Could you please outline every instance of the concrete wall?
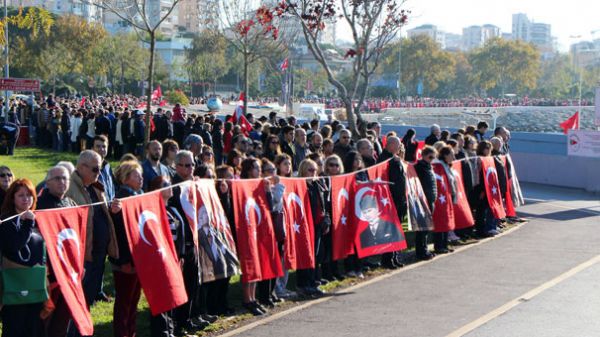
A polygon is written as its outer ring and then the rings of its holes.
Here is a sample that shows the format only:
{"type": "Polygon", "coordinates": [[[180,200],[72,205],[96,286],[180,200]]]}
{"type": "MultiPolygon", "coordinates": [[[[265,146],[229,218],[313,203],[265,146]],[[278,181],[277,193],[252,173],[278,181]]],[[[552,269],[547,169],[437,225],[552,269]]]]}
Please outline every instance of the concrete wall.
{"type": "MultiPolygon", "coordinates": [[[[512,156],[520,181],[575,188],[580,188],[592,192],[600,193],[600,158],[574,157],[567,156],[567,138],[564,134],[513,132],[510,143],[512,156]]],[[[383,132],[394,130],[402,137],[411,126],[382,125],[383,132]]],[[[429,133],[429,127],[411,127],[416,130],[418,139],[424,139],[429,133]]]]}

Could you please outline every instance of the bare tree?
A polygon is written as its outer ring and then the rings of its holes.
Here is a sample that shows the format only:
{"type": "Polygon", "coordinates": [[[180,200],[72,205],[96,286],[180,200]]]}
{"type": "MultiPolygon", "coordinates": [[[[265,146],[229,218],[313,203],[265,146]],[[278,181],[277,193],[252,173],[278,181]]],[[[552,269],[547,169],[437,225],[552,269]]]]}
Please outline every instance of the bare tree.
{"type": "Polygon", "coordinates": [[[385,46],[395,38],[400,28],[407,21],[407,12],[400,8],[404,0],[284,0],[271,10],[277,16],[283,16],[290,15],[300,21],[305,42],[318,63],[322,66],[326,73],[328,80],[337,90],[339,97],[343,102],[346,109],[349,127],[355,135],[360,134],[364,136],[363,119],[360,112],[360,108],[365,100],[370,79],[379,65],[385,46]],[[329,65],[329,61],[321,47],[321,36],[328,25],[336,25],[340,28],[349,30],[352,36],[353,47],[347,50],[344,58],[352,58],[352,70],[350,76],[349,87],[343,84],[329,65]],[[359,127],[357,132],[357,121],[359,127]]]}
{"type": "Polygon", "coordinates": [[[265,58],[275,50],[285,48],[286,42],[290,36],[285,28],[285,23],[265,5],[261,5],[260,0],[220,0],[220,31],[238,53],[240,53],[243,59],[243,90],[245,94],[243,104],[245,113],[247,110],[247,102],[249,83],[249,67],[261,58],[265,58]]]}
{"type": "Polygon", "coordinates": [[[154,85],[155,47],[157,32],[161,25],[171,14],[177,5],[182,0],[173,0],[169,6],[164,6],[162,1],[158,1],[159,5],[155,7],[151,6],[146,0],[87,0],[86,3],[97,6],[105,11],[112,13],[122,20],[131,25],[141,41],[149,43],[150,55],[148,66],[148,74],[147,78],[148,86],[146,93],[146,125],[145,144],[150,140],[150,124],[152,116],[151,109],[151,95],[154,85]]]}

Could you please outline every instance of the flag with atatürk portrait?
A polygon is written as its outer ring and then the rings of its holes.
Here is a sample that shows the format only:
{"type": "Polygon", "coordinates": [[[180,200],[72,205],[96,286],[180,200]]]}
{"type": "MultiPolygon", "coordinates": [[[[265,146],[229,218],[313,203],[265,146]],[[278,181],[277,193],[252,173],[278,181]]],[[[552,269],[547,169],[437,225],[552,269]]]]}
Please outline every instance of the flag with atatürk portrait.
{"type": "Polygon", "coordinates": [[[239,263],[233,238],[230,226],[217,193],[214,180],[210,179],[201,179],[195,182],[197,189],[198,196],[197,201],[198,227],[199,255],[202,279],[202,283],[209,282],[220,279],[227,278],[239,273],[239,263]]]}
{"type": "Polygon", "coordinates": [[[357,184],[354,189],[355,193],[350,209],[349,219],[355,229],[355,245],[359,259],[369,256],[398,251],[406,248],[407,245],[400,220],[393,206],[393,202],[389,188],[388,182],[367,182],[357,184]]]}
{"type": "Polygon", "coordinates": [[[433,230],[433,220],[431,212],[428,206],[427,200],[420,181],[413,164],[405,164],[403,163],[406,173],[408,212],[408,219],[410,224],[409,228],[414,231],[429,231],[433,230]]]}

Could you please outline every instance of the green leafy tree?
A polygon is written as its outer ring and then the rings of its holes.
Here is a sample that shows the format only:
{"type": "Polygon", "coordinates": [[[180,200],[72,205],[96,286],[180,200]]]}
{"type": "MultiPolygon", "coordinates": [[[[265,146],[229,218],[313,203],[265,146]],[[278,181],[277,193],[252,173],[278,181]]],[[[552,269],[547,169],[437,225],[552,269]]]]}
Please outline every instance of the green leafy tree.
{"type": "MultiPolygon", "coordinates": [[[[417,87],[421,82],[423,85],[424,94],[427,95],[436,90],[440,84],[452,78],[455,72],[455,60],[450,53],[441,49],[441,46],[428,36],[424,35],[419,35],[409,39],[402,39],[402,54],[401,61],[402,83],[407,89],[407,94],[412,95],[417,94],[417,87]]],[[[386,54],[383,67],[387,73],[397,74],[398,64],[398,43],[390,46],[386,54]]]]}
{"type": "Polygon", "coordinates": [[[224,36],[217,32],[205,30],[194,37],[190,48],[186,48],[185,54],[186,58],[186,63],[185,67],[187,71],[190,81],[197,82],[212,82],[215,89],[217,80],[225,75],[229,71],[230,67],[227,57],[227,41],[224,36]]]}
{"type": "Polygon", "coordinates": [[[167,100],[170,104],[180,104],[184,106],[189,106],[190,102],[186,95],[181,90],[175,89],[176,90],[171,90],[167,92],[166,96],[167,100]]]}
{"type": "Polygon", "coordinates": [[[481,48],[475,50],[470,56],[470,63],[472,67],[471,80],[476,89],[490,93],[496,96],[508,93],[513,93],[522,94],[536,88],[537,83],[540,73],[540,53],[533,45],[520,41],[515,41],[496,38],[490,40],[481,48]]]}

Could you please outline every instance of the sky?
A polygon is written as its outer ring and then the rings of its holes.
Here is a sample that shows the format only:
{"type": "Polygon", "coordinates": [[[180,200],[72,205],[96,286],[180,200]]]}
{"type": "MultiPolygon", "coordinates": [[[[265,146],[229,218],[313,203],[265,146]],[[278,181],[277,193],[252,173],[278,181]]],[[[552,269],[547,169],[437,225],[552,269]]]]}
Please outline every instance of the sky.
{"type": "Polygon", "coordinates": [[[403,30],[404,37],[405,31],[423,24],[433,24],[443,31],[462,34],[462,28],[474,25],[492,24],[500,27],[502,32],[511,32],[512,14],[517,13],[526,13],[530,19],[536,22],[551,24],[552,35],[558,38],[558,46],[560,51],[567,52],[570,44],[584,40],[592,40],[591,31],[596,30],[595,38],[600,38],[600,0],[571,0],[565,1],[547,0],[407,0],[402,7],[411,10],[408,23],[403,30]],[[578,35],[582,38],[569,38],[578,35]]]}

